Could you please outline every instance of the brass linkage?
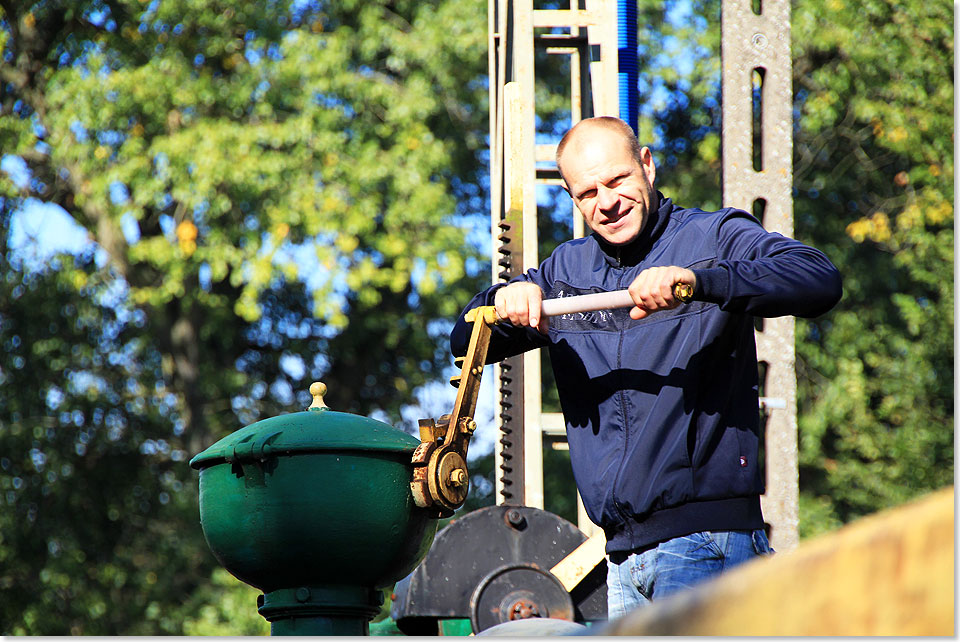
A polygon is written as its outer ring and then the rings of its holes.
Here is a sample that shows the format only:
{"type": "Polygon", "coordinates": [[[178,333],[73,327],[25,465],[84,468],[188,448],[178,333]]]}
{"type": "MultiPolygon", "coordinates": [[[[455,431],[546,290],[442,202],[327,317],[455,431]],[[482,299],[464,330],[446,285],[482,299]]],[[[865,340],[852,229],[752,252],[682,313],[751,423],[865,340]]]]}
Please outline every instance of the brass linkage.
{"type": "Polygon", "coordinates": [[[438,517],[448,517],[465,502],[469,486],[469,474],[466,459],[470,439],[476,428],[474,415],[491,334],[491,326],[497,323],[498,319],[494,306],[482,306],[469,311],[464,319],[473,326],[465,358],[456,360],[461,364],[461,374],[450,381],[459,388],[452,413],[441,416],[438,420],[420,419],[419,426],[421,443],[413,454],[414,475],[410,486],[416,506],[435,510],[438,517]]]}

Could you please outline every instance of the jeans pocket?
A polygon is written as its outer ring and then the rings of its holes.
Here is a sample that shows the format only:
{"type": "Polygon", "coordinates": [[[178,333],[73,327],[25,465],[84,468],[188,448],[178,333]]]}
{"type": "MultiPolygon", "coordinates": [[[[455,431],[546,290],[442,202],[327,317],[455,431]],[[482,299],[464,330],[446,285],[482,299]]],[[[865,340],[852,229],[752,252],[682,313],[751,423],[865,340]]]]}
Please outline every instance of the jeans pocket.
{"type": "Polygon", "coordinates": [[[722,532],[715,533],[708,531],[698,532],[687,537],[700,539],[700,542],[692,552],[705,551],[699,555],[707,559],[723,559],[725,556],[726,543],[724,538],[729,534],[722,532]]]}
{"type": "Polygon", "coordinates": [[[771,546],[764,530],[762,529],[759,529],[752,531],[751,536],[754,550],[758,556],[772,555],[776,552],[771,546]]]}

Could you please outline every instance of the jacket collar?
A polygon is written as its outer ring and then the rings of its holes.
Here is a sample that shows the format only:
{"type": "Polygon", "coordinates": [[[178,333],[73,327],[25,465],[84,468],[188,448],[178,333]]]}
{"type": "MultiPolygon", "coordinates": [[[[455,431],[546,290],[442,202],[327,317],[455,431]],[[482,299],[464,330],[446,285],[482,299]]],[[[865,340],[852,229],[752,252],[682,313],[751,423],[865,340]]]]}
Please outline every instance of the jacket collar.
{"type": "Polygon", "coordinates": [[[655,242],[662,234],[675,207],[670,199],[665,197],[658,191],[659,206],[656,211],[650,212],[649,217],[638,237],[629,243],[622,245],[612,245],[605,241],[600,235],[595,232],[591,234],[601,249],[605,260],[613,267],[626,267],[638,264],[646,255],[655,242]]]}

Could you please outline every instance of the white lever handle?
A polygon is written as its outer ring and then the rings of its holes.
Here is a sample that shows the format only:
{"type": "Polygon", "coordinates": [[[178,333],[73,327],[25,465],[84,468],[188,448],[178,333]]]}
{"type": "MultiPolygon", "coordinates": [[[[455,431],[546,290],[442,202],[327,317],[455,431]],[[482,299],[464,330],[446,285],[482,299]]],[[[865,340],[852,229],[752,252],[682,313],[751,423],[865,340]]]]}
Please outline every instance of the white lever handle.
{"type": "Polygon", "coordinates": [[[628,290],[618,290],[620,291],[605,292],[543,300],[541,310],[543,316],[548,317],[574,313],[578,313],[635,306],[628,290]]]}
{"type": "MultiPolygon", "coordinates": [[[[604,292],[542,300],[541,313],[544,317],[557,316],[567,314],[630,307],[635,306],[628,290],[617,290],[619,291],[604,292]]],[[[692,300],[693,290],[692,286],[684,283],[676,283],[674,287],[674,295],[681,303],[688,303],[692,300]]]]}

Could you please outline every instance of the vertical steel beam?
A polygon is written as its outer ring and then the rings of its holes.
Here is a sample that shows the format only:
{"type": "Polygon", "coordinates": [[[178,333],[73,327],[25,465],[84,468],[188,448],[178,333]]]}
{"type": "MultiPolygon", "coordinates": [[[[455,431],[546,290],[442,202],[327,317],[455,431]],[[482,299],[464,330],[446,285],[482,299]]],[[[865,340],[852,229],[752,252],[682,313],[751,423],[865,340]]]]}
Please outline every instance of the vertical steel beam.
{"type": "MultiPolygon", "coordinates": [[[[512,144],[522,134],[518,119],[510,114],[518,109],[519,87],[514,80],[513,49],[514,37],[512,0],[489,0],[490,24],[497,30],[491,34],[490,45],[496,52],[489,58],[491,93],[490,110],[496,114],[491,117],[491,232],[493,240],[492,283],[510,280],[522,271],[523,221],[519,147],[512,144]]],[[[494,366],[494,388],[496,392],[498,412],[493,416],[498,438],[495,444],[495,491],[497,504],[524,504],[524,389],[523,356],[509,358],[494,366]]]]}
{"type": "MultiPolygon", "coordinates": [[[[519,86],[519,98],[514,114],[519,121],[519,140],[512,140],[510,144],[518,146],[521,155],[522,207],[523,228],[522,241],[522,267],[524,271],[538,266],[536,151],[535,76],[533,0],[513,0],[514,50],[513,54],[514,74],[519,86]]],[[[542,434],[540,430],[541,398],[541,357],[539,349],[523,353],[523,423],[525,428],[523,434],[523,505],[542,509],[544,505],[542,470],[542,434]]]]}
{"type": "MultiPolygon", "coordinates": [[[[762,222],[766,229],[793,236],[792,177],[792,91],[790,45],[790,2],[786,0],[722,0],[723,204],[762,214],[762,222]],[[753,4],[760,6],[759,14],[754,12],[753,4]]],[[[767,417],[765,441],[766,494],[761,498],[764,514],[771,527],[772,545],[779,550],[791,550],[798,544],[798,481],[794,318],[764,319],[762,330],[757,331],[758,360],[767,364],[764,411],[767,417]]]]}

